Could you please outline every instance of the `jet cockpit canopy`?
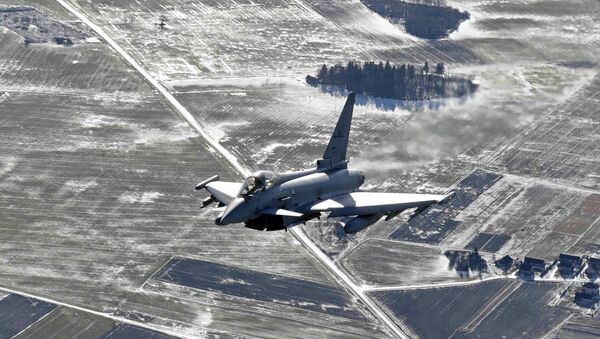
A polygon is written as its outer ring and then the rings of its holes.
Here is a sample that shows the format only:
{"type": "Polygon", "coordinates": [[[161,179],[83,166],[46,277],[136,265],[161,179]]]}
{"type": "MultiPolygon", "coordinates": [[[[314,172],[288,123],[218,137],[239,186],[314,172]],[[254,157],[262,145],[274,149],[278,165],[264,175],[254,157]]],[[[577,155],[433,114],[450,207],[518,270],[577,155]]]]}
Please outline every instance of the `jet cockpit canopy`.
{"type": "Polygon", "coordinates": [[[270,188],[274,183],[277,178],[277,174],[273,172],[269,171],[259,171],[252,174],[244,180],[243,184],[238,196],[245,197],[250,196],[260,191],[266,190],[270,188]]]}

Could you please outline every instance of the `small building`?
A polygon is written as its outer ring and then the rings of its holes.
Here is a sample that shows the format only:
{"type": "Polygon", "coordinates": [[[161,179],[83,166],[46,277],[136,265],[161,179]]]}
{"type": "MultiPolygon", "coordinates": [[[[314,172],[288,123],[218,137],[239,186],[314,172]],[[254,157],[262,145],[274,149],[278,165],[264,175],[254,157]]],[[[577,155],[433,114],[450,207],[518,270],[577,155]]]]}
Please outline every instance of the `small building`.
{"type": "Polygon", "coordinates": [[[525,257],[522,264],[520,265],[526,264],[530,265],[533,272],[543,273],[545,270],[545,261],[541,259],[533,258],[529,257],[525,257]]]}
{"type": "Polygon", "coordinates": [[[560,253],[558,263],[558,267],[560,274],[564,277],[573,277],[581,268],[583,264],[583,260],[581,257],[560,253]]]}
{"type": "Polygon", "coordinates": [[[56,44],[60,45],[69,46],[73,45],[73,40],[72,42],[71,38],[64,36],[56,36],[52,38],[52,41],[56,44]]]}
{"type": "Polygon", "coordinates": [[[508,255],[507,255],[502,258],[494,262],[495,266],[500,269],[504,272],[508,272],[512,267],[514,263],[514,259],[508,255]]]}
{"type": "Polygon", "coordinates": [[[519,266],[518,272],[518,276],[526,280],[533,280],[534,276],[534,271],[530,263],[521,262],[519,266]]]}
{"type": "Polygon", "coordinates": [[[598,297],[599,295],[600,297],[600,287],[598,284],[590,282],[586,282],[582,287],[580,292],[589,295],[598,297]]]}
{"type": "Polygon", "coordinates": [[[580,290],[575,294],[575,303],[581,306],[588,307],[594,307],[596,303],[600,302],[600,292],[599,285],[595,283],[588,282],[582,286],[580,290]]]}
{"type": "Polygon", "coordinates": [[[600,258],[596,258],[590,257],[587,261],[588,266],[585,272],[588,277],[593,280],[594,280],[600,276],[600,258]]]}

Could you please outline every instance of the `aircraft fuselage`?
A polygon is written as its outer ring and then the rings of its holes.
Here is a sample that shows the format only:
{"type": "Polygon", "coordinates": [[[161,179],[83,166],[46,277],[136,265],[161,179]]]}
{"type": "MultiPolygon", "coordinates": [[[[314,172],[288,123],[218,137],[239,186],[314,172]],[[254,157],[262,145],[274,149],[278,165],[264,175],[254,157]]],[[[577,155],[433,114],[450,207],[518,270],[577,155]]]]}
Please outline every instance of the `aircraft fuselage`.
{"type": "MultiPolygon", "coordinates": [[[[216,220],[217,224],[222,225],[243,222],[255,219],[261,216],[260,212],[267,208],[283,209],[297,211],[302,210],[302,207],[317,200],[324,200],[342,194],[356,191],[365,181],[364,173],[354,170],[342,169],[326,172],[305,171],[281,175],[281,183],[276,184],[268,190],[260,191],[248,196],[234,198],[228,205],[224,213],[216,220]],[[286,180],[286,176],[292,178],[286,180]]],[[[284,221],[284,219],[271,216],[273,220],[284,221]]],[[[287,221],[293,221],[293,217],[287,221]]]]}
{"type": "Polygon", "coordinates": [[[220,181],[218,174],[197,184],[195,190],[206,189],[211,195],[202,201],[202,208],[218,201],[220,207],[226,206],[215,222],[219,225],[242,223],[248,228],[271,231],[282,230],[318,217],[325,213],[328,218],[341,217],[344,231],[348,234],[354,234],[372,225],[385,216],[385,220],[389,221],[405,210],[415,208],[413,215],[417,215],[433,204],[444,204],[452,197],[452,191],[446,195],[379,192],[366,192],[358,190],[365,181],[365,176],[359,171],[348,169],[347,150],[355,98],[355,93],[350,93],[329,141],[322,158],[316,161],[316,168],[310,170],[280,174],[268,171],[258,171],[245,178],[242,183],[220,181]]]}

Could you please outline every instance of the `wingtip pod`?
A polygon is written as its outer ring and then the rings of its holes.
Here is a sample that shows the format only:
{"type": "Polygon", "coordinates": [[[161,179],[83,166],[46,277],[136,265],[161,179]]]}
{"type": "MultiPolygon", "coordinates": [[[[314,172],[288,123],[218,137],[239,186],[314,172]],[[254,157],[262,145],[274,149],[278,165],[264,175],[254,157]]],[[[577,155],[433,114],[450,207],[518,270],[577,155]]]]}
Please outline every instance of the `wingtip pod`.
{"type": "Polygon", "coordinates": [[[218,181],[219,179],[219,175],[214,175],[214,176],[207,179],[203,181],[195,186],[195,190],[200,190],[205,188],[207,184],[212,183],[210,182],[218,181]]]}

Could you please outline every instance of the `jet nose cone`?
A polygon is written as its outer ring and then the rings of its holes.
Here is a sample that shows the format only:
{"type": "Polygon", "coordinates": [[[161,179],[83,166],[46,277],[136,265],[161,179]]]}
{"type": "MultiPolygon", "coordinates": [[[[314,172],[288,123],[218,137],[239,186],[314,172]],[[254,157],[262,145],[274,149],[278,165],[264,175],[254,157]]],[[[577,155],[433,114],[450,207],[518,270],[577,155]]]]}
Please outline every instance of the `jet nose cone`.
{"type": "Polygon", "coordinates": [[[218,219],[218,224],[223,225],[240,222],[244,221],[243,218],[243,213],[241,213],[241,207],[245,201],[243,198],[234,198],[227,206],[227,207],[223,213],[218,219]]]}

